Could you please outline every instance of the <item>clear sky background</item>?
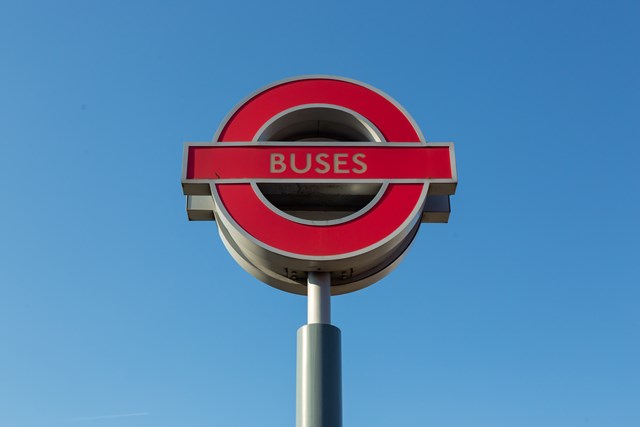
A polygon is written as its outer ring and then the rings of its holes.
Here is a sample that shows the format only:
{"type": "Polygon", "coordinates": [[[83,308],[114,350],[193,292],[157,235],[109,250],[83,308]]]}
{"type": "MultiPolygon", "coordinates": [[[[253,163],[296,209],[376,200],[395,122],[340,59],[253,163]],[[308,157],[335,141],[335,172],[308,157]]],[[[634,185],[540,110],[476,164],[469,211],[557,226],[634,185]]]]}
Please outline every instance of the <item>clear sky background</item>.
{"type": "Polygon", "coordinates": [[[295,333],[306,320],[306,300],[261,284],[235,264],[218,237],[214,222],[188,223],[180,183],[183,142],[209,141],[226,113],[246,95],[275,80],[303,74],[333,74],[361,80],[390,94],[412,114],[429,141],[455,141],[460,180],[449,224],[424,224],[404,262],[389,277],[365,290],[333,299],[333,321],[343,332],[344,426],[533,427],[601,426],[632,427],[640,426],[640,171],[640,4],[636,1],[299,1],[293,2],[139,1],[1,1],[0,6],[0,377],[0,427],[249,426],[292,426],[295,421],[295,333]]]}

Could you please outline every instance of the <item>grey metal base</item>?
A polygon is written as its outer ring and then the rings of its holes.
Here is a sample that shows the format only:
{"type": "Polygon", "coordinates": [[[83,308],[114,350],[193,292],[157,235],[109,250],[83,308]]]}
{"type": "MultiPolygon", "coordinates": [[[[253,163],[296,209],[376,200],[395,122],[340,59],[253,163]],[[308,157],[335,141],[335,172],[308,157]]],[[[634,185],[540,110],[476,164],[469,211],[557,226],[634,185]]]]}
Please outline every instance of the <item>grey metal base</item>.
{"type": "Polygon", "coordinates": [[[308,324],[298,329],[297,336],[297,373],[296,396],[296,427],[342,427],[341,347],[341,330],[331,324],[308,324]]]}

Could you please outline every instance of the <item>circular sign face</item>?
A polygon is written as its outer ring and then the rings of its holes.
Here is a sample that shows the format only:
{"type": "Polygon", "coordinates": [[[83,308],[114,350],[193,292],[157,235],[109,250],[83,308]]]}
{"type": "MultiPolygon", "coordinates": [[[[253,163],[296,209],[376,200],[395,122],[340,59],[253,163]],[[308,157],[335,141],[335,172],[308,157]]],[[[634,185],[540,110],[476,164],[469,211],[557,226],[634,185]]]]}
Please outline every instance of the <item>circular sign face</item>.
{"type": "Polygon", "coordinates": [[[453,149],[450,143],[426,143],[417,125],[400,105],[382,92],[356,81],[336,77],[307,76],[274,83],[243,100],[223,121],[212,143],[186,143],[183,177],[184,192],[189,196],[212,196],[220,233],[228,250],[245,269],[264,282],[284,290],[302,294],[306,293],[305,278],[308,271],[332,272],[332,294],[339,294],[359,289],[378,280],[395,267],[417,231],[428,194],[453,195],[457,181],[453,149]]]}

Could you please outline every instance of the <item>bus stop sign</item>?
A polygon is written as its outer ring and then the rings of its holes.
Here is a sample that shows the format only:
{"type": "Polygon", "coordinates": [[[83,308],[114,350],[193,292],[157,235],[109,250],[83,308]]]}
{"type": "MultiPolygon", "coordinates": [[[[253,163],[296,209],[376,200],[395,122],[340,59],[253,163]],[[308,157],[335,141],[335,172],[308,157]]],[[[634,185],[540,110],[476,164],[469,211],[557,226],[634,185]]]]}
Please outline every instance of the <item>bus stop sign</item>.
{"type": "Polygon", "coordinates": [[[450,196],[455,192],[457,180],[453,143],[427,143],[415,122],[400,105],[384,93],[357,81],[330,76],[305,76],[274,83],[249,96],[234,108],[220,126],[212,143],[185,143],[182,182],[190,219],[215,219],[225,246],[240,265],[260,280],[285,291],[306,294],[306,275],[311,271],[332,273],[332,294],[351,292],[374,283],[395,267],[411,242],[421,222],[447,222],[450,196]]]}

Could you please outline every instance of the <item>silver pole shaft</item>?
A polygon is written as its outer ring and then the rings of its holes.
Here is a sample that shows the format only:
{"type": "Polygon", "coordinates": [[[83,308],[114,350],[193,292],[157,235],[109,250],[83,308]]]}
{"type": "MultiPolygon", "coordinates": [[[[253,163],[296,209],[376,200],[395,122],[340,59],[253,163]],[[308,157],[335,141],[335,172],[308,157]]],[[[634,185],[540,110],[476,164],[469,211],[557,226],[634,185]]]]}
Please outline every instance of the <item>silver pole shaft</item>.
{"type": "Polygon", "coordinates": [[[331,324],[331,277],[329,272],[309,272],[307,288],[308,296],[308,324],[331,324]]]}
{"type": "Polygon", "coordinates": [[[308,284],[308,324],[301,327],[297,334],[297,372],[296,395],[296,427],[342,427],[341,349],[341,334],[338,328],[330,324],[330,273],[309,273],[308,284]]]}

